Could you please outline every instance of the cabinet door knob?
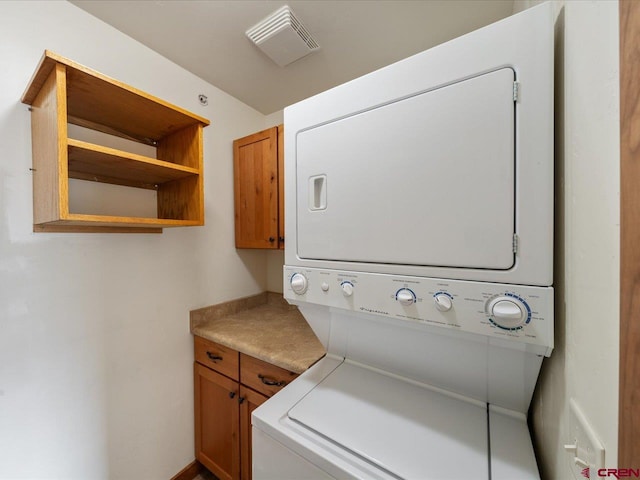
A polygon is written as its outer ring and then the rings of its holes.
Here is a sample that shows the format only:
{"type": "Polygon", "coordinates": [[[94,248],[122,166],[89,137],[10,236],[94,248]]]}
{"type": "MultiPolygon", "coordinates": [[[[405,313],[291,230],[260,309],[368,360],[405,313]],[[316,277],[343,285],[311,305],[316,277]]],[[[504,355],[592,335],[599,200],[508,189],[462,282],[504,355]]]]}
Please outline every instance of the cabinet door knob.
{"type": "Polygon", "coordinates": [[[245,398],[243,397],[239,397],[238,401],[240,405],[241,404],[244,402],[245,398]]]}
{"type": "Polygon", "coordinates": [[[275,238],[274,237],[270,237],[269,236],[268,241],[271,243],[275,242],[275,238]]]}
{"type": "Polygon", "coordinates": [[[284,243],[285,242],[285,238],[283,237],[279,237],[279,241],[280,243],[284,243]]]}
{"type": "Polygon", "coordinates": [[[229,392],[229,398],[233,399],[236,395],[236,392],[229,392]]]}

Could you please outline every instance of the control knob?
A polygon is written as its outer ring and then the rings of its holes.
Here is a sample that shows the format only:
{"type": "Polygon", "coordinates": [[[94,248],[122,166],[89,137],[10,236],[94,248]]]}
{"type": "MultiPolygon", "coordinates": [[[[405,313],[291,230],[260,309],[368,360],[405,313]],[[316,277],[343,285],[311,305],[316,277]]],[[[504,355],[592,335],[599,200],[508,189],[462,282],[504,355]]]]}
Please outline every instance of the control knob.
{"type": "Polygon", "coordinates": [[[451,297],[448,295],[443,293],[439,293],[434,296],[434,302],[436,309],[442,312],[446,312],[450,310],[453,306],[451,297]]]}
{"type": "Polygon", "coordinates": [[[349,297],[353,295],[354,286],[351,282],[347,281],[345,281],[341,283],[341,287],[343,294],[345,297],[349,297]]]}
{"type": "Polygon", "coordinates": [[[508,296],[500,296],[492,299],[488,306],[488,312],[491,317],[491,321],[499,327],[509,330],[514,330],[519,328],[527,322],[528,318],[528,308],[522,301],[516,298],[508,296]]]}
{"type": "Polygon", "coordinates": [[[409,306],[415,303],[416,299],[415,295],[410,289],[404,288],[399,290],[396,294],[396,298],[398,302],[404,306],[409,306]]]}
{"type": "Polygon", "coordinates": [[[290,280],[290,284],[292,289],[296,294],[301,295],[305,293],[307,289],[308,285],[307,279],[304,274],[298,273],[294,273],[290,280]]]}

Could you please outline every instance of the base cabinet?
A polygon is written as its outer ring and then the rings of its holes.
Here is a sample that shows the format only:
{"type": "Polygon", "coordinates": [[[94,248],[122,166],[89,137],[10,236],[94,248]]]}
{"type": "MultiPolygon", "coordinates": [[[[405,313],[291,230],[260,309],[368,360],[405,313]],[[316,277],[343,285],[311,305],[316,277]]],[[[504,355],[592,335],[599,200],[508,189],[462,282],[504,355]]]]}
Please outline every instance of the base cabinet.
{"type": "Polygon", "coordinates": [[[296,374],[202,338],[195,336],[194,391],[195,437],[195,458],[221,480],[251,480],[252,449],[251,413],[261,404],[295,378],[296,374]]]}
{"type": "Polygon", "coordinates": [[[196,458],[221,480],[230,480],[239,478],[240,470],[240,446],[239,415],[237,398],[238,392],[238,383],[202,365],[195,363],[194,371],[195,375],[195,415],[196,419],[195,428],[195,438],[196,458]]]}

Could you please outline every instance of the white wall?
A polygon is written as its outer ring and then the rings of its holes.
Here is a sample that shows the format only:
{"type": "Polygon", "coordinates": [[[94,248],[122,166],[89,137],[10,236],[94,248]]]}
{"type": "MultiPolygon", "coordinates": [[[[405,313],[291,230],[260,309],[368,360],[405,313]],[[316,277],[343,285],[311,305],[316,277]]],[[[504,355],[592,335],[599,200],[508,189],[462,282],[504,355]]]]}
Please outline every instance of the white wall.
{"type": "MultiPolygon", "coordinates": [[[[619,323],[619,127],[618,4],[614,1],[573,1],[555,2],[559,13],[556,25],[556,249],[555,265],[556,313],[556,347],[551,357],[545,361],[532,406],[532,422],[535,442],[543,477],[550,480],[572,478],[569,468],[570,456],[564,452],[563,445],[569,442],[568,429],[569,400],[573,398],[585,414],[605,447],[607,467],[617,467],[619,323]]],[[[516,9],[526,8],[532,1],[517,2],[516,9]]]]}
{"type": "Polygon", "coordinates": [[[0,161],[0,479],[64,478],[69,479],[168,479],[193,460],[192,342],[188,325],[188,310],[266,290],[266,256],[260,251],[236,251],[234,247],[232,172],[232,140],[264,128],[264,116],[72,5],[57,1],[0,2],[0,143],[2,150],[0,161]],[[108,234],[33,234],[32,229],[30,114],[19,99],[45,48],[49,49],[212,120],[205,130],[205,182],[206,226],[166,230],[162,235],[108,234]],[[209,97],[209,107],[202,107],[196,99],[201,92],[209,97]]]}

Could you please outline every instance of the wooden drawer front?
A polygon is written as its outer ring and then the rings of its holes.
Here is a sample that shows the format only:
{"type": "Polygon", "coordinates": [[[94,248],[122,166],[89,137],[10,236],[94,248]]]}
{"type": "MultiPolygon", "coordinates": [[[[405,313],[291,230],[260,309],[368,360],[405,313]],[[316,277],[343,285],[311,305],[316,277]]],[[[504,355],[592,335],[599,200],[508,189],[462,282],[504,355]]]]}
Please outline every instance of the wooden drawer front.
{"type": "Polygon", "coordinates": [[[237,381],[239,378],[239,352],[230,348],[218,344],[197,336],[195,336],[194,341],[195,361],[212,369],[237,381]]]}
{"type": "Polygon", "coordinates": [[[241,375],[240,382],[245,385],[261,393],[270,397],[276,393],[289,383],[295,379],[298,375],[289,371],[250,356],[244,354],[240,354],[241,360],[241,375]]]}

